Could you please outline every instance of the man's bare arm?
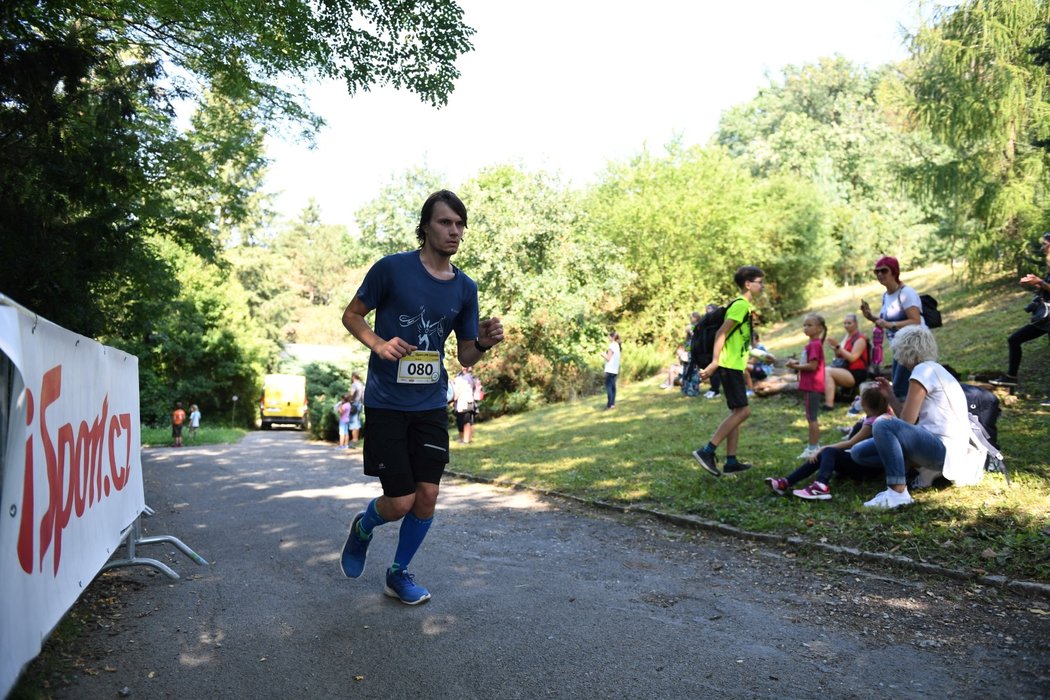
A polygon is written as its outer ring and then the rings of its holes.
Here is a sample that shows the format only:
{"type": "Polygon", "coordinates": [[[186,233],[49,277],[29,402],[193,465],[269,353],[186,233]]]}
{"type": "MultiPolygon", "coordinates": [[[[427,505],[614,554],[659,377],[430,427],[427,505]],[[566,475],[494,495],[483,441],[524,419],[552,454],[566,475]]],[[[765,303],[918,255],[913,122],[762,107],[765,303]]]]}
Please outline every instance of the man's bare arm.
{"type": "Polygon", "coordinates": [[[365,320],[365,316],[373,310],[365,305],[359,297],[355,296],[345,309],[342,318],[343,325],[352,335],[382,359],[389,361],[396,361],[416,350],[416,346],[412,345],[396,336],[388,340],[383,339],[375,333],[365,320]]]}

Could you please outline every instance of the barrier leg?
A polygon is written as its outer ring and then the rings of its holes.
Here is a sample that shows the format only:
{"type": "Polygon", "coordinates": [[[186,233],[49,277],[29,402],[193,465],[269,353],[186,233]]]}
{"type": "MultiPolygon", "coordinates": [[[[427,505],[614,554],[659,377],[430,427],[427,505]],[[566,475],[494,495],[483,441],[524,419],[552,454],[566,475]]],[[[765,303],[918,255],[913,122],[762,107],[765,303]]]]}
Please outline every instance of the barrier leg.
{"type": "Polygon", "coordinates": [[[139,517],[134,521],[124,538],[123,543],[126,549],[126,557],[122,559],[115,559],[108,562],[102,567],[102,571],[127,566],[148,566],[158,570],[170,578],[176,580],[180,579],[179,574],[170,567],[156,559],[137,556],[136,551],[138,545],[148,544],[165,543],[173,545],[189,558],[199,565],[208,565],[207,561],[184,543],[176,537],[167,535],[142,537],[140,520],[142,515],[151,516],[155,512],[147,506],[139,517]]]}

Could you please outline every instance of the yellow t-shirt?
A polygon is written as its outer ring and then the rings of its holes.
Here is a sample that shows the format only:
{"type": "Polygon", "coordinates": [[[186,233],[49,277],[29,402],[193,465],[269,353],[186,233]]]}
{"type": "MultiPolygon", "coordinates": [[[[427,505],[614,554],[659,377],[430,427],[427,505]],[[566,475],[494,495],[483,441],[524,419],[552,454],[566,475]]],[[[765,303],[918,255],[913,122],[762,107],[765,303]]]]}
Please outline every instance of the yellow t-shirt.
{"type": "Polygon", "coordinates": [[[728,334],[719,357],[719,366],[742,371],[746,369],[750,342],[750,333],[751,329],[750,316],[752,308],[748,300],[741,296],[731,302],[726,311],[726,320],[732,320],[737,323],[728,334]]]}

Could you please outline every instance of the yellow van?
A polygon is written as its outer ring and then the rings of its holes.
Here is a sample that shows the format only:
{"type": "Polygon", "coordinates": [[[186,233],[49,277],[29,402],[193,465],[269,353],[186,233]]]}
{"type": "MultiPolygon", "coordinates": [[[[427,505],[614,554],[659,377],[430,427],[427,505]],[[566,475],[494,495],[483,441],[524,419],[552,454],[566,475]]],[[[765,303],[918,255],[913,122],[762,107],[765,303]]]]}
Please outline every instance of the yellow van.
{"type": "Polygon", "coordinates": [[[268,431],[274,424],[285,424],[296,425],[301,431],[309,427],[309,418],[306,391],[306,381],[305,376],[282,374],[265,375],[263,393],[260,400],[261,428],[268,431]]]}

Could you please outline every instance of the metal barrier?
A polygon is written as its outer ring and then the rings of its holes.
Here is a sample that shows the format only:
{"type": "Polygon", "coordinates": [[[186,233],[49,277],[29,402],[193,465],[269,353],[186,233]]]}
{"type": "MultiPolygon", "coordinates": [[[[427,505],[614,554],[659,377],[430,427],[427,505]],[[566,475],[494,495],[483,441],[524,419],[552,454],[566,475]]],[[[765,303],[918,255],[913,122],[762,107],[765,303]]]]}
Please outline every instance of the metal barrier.
{"type": "Polygon", "coordinates": [[[137,546],[165,543],[172,545],[197,564],[203,566],[207,566],[208,562],[188,546],[176,537],[168,535],[150,536],[146,537],[142,536],[141,520],[143,516],[150,517],[156,512],[146,505],[143,512],[132,524],[124,534],[121,543],[125,548],[125,558],[111,560],[102,567],[101,571],[130,566],[148,566],[158,570],[174,580],[180,579],[179,574],[173,569],[157,559],[137,556],[137,546]]]}

